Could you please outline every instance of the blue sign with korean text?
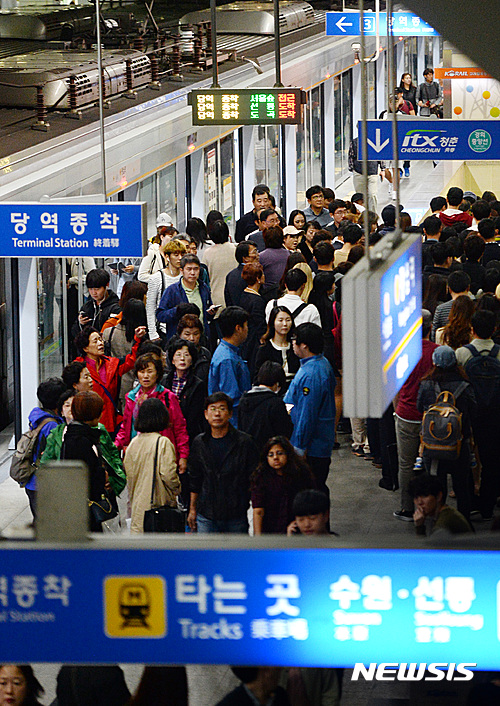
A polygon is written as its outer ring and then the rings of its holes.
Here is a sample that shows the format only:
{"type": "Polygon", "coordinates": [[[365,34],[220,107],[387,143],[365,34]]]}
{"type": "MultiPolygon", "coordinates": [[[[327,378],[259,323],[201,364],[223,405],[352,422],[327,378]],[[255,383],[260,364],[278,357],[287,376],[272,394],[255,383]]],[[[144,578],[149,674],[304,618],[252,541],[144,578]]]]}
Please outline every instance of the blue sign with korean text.
{"type": "Polygon", "coordinates": [[[469,662],[481,669],[500,669],[500,553],[492,551],[373,549],[345,549],[171,550],[140,548],[128,549],[31,549],[20,547],[0,550],[0,662],[126,663],[204,663],[310,666],[347,666],[359,662],[469,662]]]}
{"type": "Polygon", "coordinates": [[[146,205],[141,202],[128,203],[122,202],[91,204],[70,204],[19,202],[2,202],[0,206],[0,219],[3,224],[3,236],[0,242],[0,257],[54,257],[77,256],[106,257],[142,257],[145,239],[146,218],[142,216],[146,205]]]}
{"type": "Polygon", "coordinates": [[[381,359],[384,409],[387,408],[421,358],[422,352],[422,293],[421,276],[421,242],[416,241],[396,260],[382,276],[380,282],[381,359]]]}
{"type": "MultiPolygon", "coordinates": [[[[398,120],[398,152],[400,160],[476,160],[481,159],[496,160],[500,159],[500,121],[492,120],[481,121],[425,119],[419,120],[398,120]]],[[[368,160],[393,160],[392,120],[367,120],[368,160]]],[[[361,135],[361,122],[358,122],[358,130],[361,135]]],[[[362,147],[359,142],[358,153],[362,147]]]]}
{"type": "MultiPolygon", "coordinates": [[[[395,36],[440,36],[438,32],[418,16],[409,12],[394,12],[392,16],[392,31],[395,36]]],[[[361,16],[358,11],[350,12],[326,12],[326,36],[359,36],[361,32],[361,16]]],[[[365,36],[376,36],[377,32],[376,21],[377,14],[373,12],[364,12],[363,17],[365,36]]],[[[387,35],[387,12],[379,12],[379,35],[387,35]]]]}

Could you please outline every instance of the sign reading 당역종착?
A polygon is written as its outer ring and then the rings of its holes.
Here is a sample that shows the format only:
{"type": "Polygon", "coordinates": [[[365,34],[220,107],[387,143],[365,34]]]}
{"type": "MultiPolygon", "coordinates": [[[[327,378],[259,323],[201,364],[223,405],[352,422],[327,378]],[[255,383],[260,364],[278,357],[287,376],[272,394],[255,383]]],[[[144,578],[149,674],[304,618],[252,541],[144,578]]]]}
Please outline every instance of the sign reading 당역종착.
{"type": "Polygon", "coordinates": [[[142,257],[146,239],[146,204],[142,202],[123,202],[88,204],[68,204],[28,202],[2,202],[0,206],[0,219],[3,225],[3,236],[0,242],[0,257],[53,257],[78,256],[107,257],[142,257]]]}

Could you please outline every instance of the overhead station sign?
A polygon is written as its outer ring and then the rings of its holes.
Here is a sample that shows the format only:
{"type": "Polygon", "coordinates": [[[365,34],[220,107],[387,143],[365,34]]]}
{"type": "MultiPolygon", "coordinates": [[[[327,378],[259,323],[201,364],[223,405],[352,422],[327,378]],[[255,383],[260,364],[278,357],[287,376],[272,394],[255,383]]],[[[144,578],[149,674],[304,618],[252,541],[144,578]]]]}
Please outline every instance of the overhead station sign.
{"type": "Polygon", "coordinates": [[[89,204],[67,204],[28,202],[1,202],[0,207],[0,219],[3,225],[3,236],[0,242],[0,257],[53,257],[80,256],[103,257],[143,257],[143,246],[146,242],[146,204],[142,202],[129,202],[89,204]]]}
{"type": "Polygon", "coordinates": [[[154,549],[142,548],[47,549],[18,546],[0,551],[0,661],[12,663],[51,662],[94,664],[113,662],[232,664],[327,667],[380,662],[464,662],[477,664],[479,669],[500,669],[500,556],[499,552],[384,549],[350,549],[325,547],[293,549],[294,539],[290,538],[290,549],[189,549],[163,549],[160,541],[154,549]]]}
{"type": "Polygon", "coordinates": [[[419,234],[410,234],[393,249],[391,242],[398,235],[390,233],[371,251],[375,262],[373,269],[369,269],[365,258],[343,279],[343,336],[343,368],[345,396],[344,405],[348,416],[355,416],[380,418],[403,385],[422,356],[421,238],[419,234]],[[354,349],[357,356],[351,356],[354,349]]]}
{"type": "Polygon", "coordinates": [[[302,104],[306,102],[306,94],[299,88],[247,88],[245,89],[216,89],[194,90],[189,93],[188,100],[192,107],[192,119],[193,125],[255,125],[278,124],[302,124],[302,104]]]}
{"type": "MultiPolygon", "coordinates": [[[[361,36],[361,15],[358,11],[347,12],[326,12],[326,36],[361,36]]],[[[395,36],[440,36],[438,32],[418,16],[409,12],[394,12],[392,16],[392,31],[395,36]]],[[[364,34],[368,36],[377,36],[377,12],[363,12],[363,21],[364,34]]],[[[379,35],[387,34],[387,12],[379,12],[379,35]]]]}
{"type": "MultiPolygon", "coordinates": [[[[490,120],[477,121],[461,120],[435,120],[423,118],[410,120],[398,120],[398,148],[399,160],[474,160],[481,159],[500,160],[500,121],[490,120]]],[[[393,160],[392,120],[367,120],[368,160],[393,160]]],[[[359,134],[361,134],[361,123],[358,123],[359,134]]]]}

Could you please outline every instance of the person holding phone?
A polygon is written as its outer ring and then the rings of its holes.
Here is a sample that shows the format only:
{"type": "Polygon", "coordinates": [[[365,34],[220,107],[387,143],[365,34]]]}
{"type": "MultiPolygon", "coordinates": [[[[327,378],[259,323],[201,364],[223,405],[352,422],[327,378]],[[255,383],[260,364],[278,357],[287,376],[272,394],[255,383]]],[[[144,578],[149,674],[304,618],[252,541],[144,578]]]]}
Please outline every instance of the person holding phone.
{"type": "Polygon", "coordinates": [[[167,288],[162,295],[156,314],[157,321],[166,325],[166,338],[168,342],[175,334],[178,322],[177,306],[181,303],[188,302],[196,305],[200,311],[200,319],[204,326],[205,330],[209,330],[212,319],[219,307],[213,305],[209,288],[200,278],[200,261],[196,255],[185,255],[180,262],[181,279],[167,288]]]}

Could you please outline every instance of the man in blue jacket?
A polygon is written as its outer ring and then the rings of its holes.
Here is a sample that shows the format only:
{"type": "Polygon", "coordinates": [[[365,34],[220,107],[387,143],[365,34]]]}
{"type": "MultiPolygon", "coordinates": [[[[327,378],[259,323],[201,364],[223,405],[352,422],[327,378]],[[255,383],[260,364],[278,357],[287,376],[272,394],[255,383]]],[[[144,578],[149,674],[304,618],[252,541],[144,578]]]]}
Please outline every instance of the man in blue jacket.
{"type": "Polygon", "coordinates": [[[166,335],[168,341],[175,335],[178,322],[177,304],[187,302],[196,304],[200,311],[200,319],[207,331],[216,310],[213,306],[209,287],[200,279],[200,261],[196,255],[186,255],[180,260],[181,279],[167,288],[162,296],[156,315],[158,321],[166,324],[166,335]]]}
{"type": "Polygon", "coordinates": [[[334,391],[336,382],[332,367],[323,355],[324,339],[322,330],[318,325],[311,323],[304,323],[297,326],[293,346],[294,353],[301,359],[300,368],[293,380],[284,398],[285,403],[292,404],[291,414],[294,430],[290,440],[298,452],[307,455],[307,461],[316,480],[317,488],[329,496],[329,492],[326,483],[329,471],[331,455],[335,439],[335,406],[334,391]]]}
{"type": "Polygon", "coordinates": [[[224,392],[232,399],[233,405],[232,424],[237,428],[237,409],[241,397],[251,386],[251,378],[247,363],[243,360],[239,348],[246,339],[248,334],[248,313],[240,307],[230,306],[223,310],[218,319],[218,324],[222,338],[211,360],[208,382],[208,394],[211,395],[216,392],[224,392]]]}

